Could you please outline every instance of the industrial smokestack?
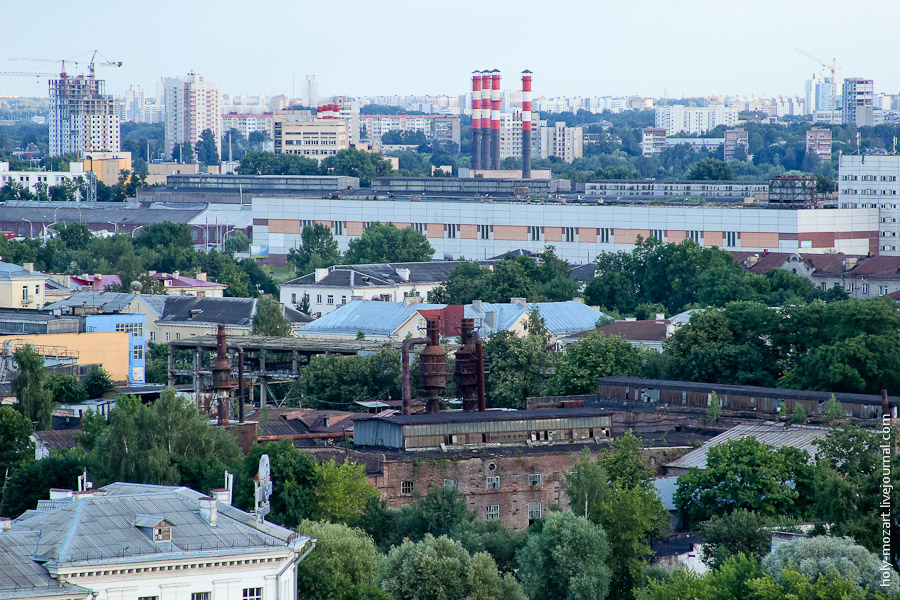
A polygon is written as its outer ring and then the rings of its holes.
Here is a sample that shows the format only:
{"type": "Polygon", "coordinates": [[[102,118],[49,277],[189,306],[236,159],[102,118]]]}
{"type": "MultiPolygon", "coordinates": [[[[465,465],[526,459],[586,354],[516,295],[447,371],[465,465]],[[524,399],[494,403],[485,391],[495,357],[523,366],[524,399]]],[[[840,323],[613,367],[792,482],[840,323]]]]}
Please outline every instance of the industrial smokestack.
{"type": "Polygon", "coordinates": [[[522,72],[522,179],[531,179],[531,138],[532,132],[531,111],[532,73],[529,69],[522,72]]]}
{"type": "Polygon", "coordinates": [[[472,78],[472,139],[473,143],[472,148],[472,161],[471,165],[473,170],[477,170],[482,168],[481,160],[482,144],[481,111],[481,100],[482,96],[481,85],[481,73],[474,70],[472,78]]]}
{"type": "Polygon", "coordinates": [[[486,170],[491,168],[491,139],[490,135],[491,129],[491,72],[488,70],[482,71],[481,119],[482,139],[481,157],[480,164],[482,169],[486,170]]]}
{"type": "Polygon", "coordinates": [[[491,104],[491,169],[500,169],[500,86],[501,74],[499,70],[494,69],[491,77],[492,81],[491,104]]]}

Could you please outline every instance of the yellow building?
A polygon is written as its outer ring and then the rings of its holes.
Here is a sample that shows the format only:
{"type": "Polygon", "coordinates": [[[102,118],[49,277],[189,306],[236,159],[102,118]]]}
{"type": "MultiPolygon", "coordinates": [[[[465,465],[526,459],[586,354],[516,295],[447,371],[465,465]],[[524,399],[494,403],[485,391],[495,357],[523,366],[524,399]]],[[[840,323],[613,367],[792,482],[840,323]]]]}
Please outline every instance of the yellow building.
{"type": "Polygon", "coordinates": [[[9,263],[0,262],[0,308],[23,308],[38,309],[43,307],[45,303],[45,284],[49,278],[46,274],[33,271],[33,263],[25,263],[24,267],[9,263]]]}
{"type": "Polygon", "coordinates": [[[34,346],[38,354],[44,355],[47,364],[62,357],[75,358],[73,362],[68,362],[64,364],[87,365],[101,365],[109,374],[111,379],[118,384],[127,385],[129,377],[129,364],[130,346],[129,333],[125,331],[118,332],[98,332],[31,335],[0,336],[0,342],[5,354],[22,345],[30,344],[34,346]]]}
{"type": "Polygon", "coordinates": [[[274,153],[296,154],[320,160],[350,148],[350,120],[338,118],[314,118],[306,111],[297,111],[288,110],[274,112],[274,153]]]}
{"type": "Polygon", "coordinates": [[[148,175],[146,181],[147,185],[166,185],[168,175],[181,174],[191,174],[195,175],[200,173],[199,169],[200,165],[196,163],[186,164],[172,162],[165,162],[161,163],[150,163],[148,166],[148,175]]]}
{"type": "Polygon", "coordinates": [[[85,172],[92,171],[96,174],[97,178],[108,186],[117,185],[121,169],[130,172],[132,169],[132,159],[131,152],[92,152],[86,154],[84,160],[84,168],[85,172]]]}

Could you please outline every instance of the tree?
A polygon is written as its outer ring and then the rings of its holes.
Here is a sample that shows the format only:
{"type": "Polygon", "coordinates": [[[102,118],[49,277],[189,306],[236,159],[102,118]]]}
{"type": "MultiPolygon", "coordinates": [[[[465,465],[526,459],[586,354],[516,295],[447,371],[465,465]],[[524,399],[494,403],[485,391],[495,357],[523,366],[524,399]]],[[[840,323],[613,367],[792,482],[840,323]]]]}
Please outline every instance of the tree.
{"type": "Polygon", "coordinates": [[[2,488],[2,503],[0,503],[0,515],[8,517],[18,517],[28,510],[36,507],[38,500],[48,498],[50,488],[74,489],[78,478],[90,461],[84,451],[78,448],[53,453],[40,460],[27,461],[10,474],[10,478],[2,488]]]}
{"type": "Polygon", "coordinates": [[[97,438],[95,452],[97,464],[104,481],[127,481],[163,485],[182,485],[195,489],[210,489],[215,487],[226,467],[236,461],[240,452],[234,433],[211,425],[206,417],[201,416],[194,405],[170,387],[161,392],[160,398],[151,404],[144,404],[133,396],[118,396],[116,407],[110,412],[109,425],[97,438]]]}
{"type": "Polygon", "coordinates": [[[729,558],[738,554],[755,557],[758,561],[769,553],[771,546],[771,531],[767,530],[768,521],[750,510],[737,509],[727,515],[716,515],[699,526],[703,543],[703,561],[708,565],[715,568],[721,565],[729,558]]]}
{"type": "Polygon", "coordinates": [[[832,423],[837,420],[845,418],[846,414],[841,403],[835,398],[834,394],[832,394],[826,402],[824,415],[827,422],[832,423]]]}
{"type": "Polygon", "coordinates": [[[300,379],[293,384],[292,392],[288,396],[302,398],[303,407],[349,410],[355,410],[353,402],[357,399],[382,399],[399,398],[401,394],[401,376],[399,351],[384,349],[375,354],[366,356],[356,355],[343,356],[339,355],[321,355],[312,357],[308,365],[302,370],[300,379]]]}
{"type": "Polygon", "coordinates": [[[798,402],[795,405],[792,411],[791,418],[791,422],[795,424],[801,424],[805,421],[807,416],[802,404],[798,402]]]}
{"type": "Polygon", "coordinates": [[[429,301],[437,303],[458,304],[469,304],[474,300],[483,299],[488,279],[493,275],[490,268],[477,263],[463,260],[457,265],[450,274],[445,282],[432,290],[429,294],[429,301]]]}
{"type": "Polygon", "coordinates": [[[540,336],[529,334],[521,338],[509,331],[499,331],[490,336],[484,344],[483,352],[485,363],[489,368],[486,378],[487,397],[490,407],[504,407],[524,409],[527,397],[540,395],[544,391],[546,374],[550,364],[550,355],[545,349],[540,336]]]}
{"type": "Polygon", "coordinates": [[[249,251],[251,243],[251,241],[243,231],[235,230],[235,232],[232,236],[227,238],[224,243],[224,248],[226,252],[231,254],[245,252],[249,251]]]}
{"type": "Polygon", "coordinates": [[[392,224],[383,224],[376,222],[364,231],[363,235],[350,241],[343,260],[347,264],[360,264],[402,262],[423,262],[430,261],[434,253],[434,249],[429,243],[425,235],[410,227],[400,229],[392,224]]]}
{"type": "Polygon", "coordinates": [[[218,165],[220,161],[219,156],[217,142],[213,133],[209,128],[202,131],[200,139],[195,146],[196,153],[199,163],[206,165],[218,165]]]}
{"type": "Polygon", "coordinates": [[[706,412],[707,421],[713,424],[717,422],[721,413],[721,403],[715,391],[712,391],[710,395],[706,412]]]}
{"type": "Polygon", "coordinates": [[[83,380],[83,385],[88,398],[101,398],[108,392],[115,390],[115,386],[108,372],[101,367],[97,367],[90,372],[83,380]]]}
{"type": "Polygon", "coordinates": [[[13,357],[18,369],[18,373],[12,384],[12,390],[18,401],[15,407],[29,422],[33,423],[36,430],[47,430],[51,428],[52,414],[54,407],[52,393],[44,387],[46,377],[43,357],[35,352],[34,346],[27,345],[16,348],[13,357]]]}
{"type": "Polygon", "coordinates": [[[316,462],[312,456],[294,447],[290,440],[255,445],[243,459],[237,491],[238,505],[249,511],[253,508],[253,477],[258,472],[260,459],[263,454],[269,455],[272,479],[277,482],[277,490],[271,498],[271,511],[267,518],[271,521],[289,528],[295,527],[312,514],[316,503],[315,492],[317,483],[316,462]]]}
{"type": "MultiPolygon", "coordinates": [[[[241,158],[237,173],[243,175],[317,175],[319,164],[317,160],[299,155],[291,154],[277,154],[260,150],[255,150],[248,153],[241,158]]],[[[252,145],[254,136],[252,131],[250,139],[252,145]]]]}
{"type": "Polygon", "coordinates": [[[327,157],[320,166],[321,173],[328,175],[340,175],[358,177],[363,187],[370,187],[373,178],[389,175],[393,169],[391,163],[379,154],[351,148],[339,151],[335,154],[327,157]]]}
{"type": "Polygon", "coordinates": [[[557,357],[553,364],[555,372],[549,384],[551,392],[558,395],[583,394],[596,392],[598,378],[613,375],[641,376],[642,367],[641,351],[622,338],[615,336],[608,337],[592,332],[583,339],[567,346],[565,352],[557,357]]]}
{"type": "Polygon", "coordinates": [[[487,552],[495,561],[498,571],[505,573],[513,573],[516,567],[515,560],[516,553],[524,544],[527,533],[510,530],[499,520],[484,521],[470,520],[461,520],[458,524],[451,528],[449,535],[452,539],[459,541],[467,551],[474,555],[480,552],[487,552]]]}
{"type": "Polygon", "coordinates": [[[328,461],[318,463],[315,470],[317,481],[315,506],[313,512],[318,519],[347,524],[353,524],[362,514],[369,499],[378,497],[378,489],[369,482],[365,472],[365,464],[346,461],[339,465],[333,457],[328,461]]]}
{"type": "Polygon", "coordinates": [[[34,445],[31,439],[33,428],[31,422],[22,414],[9,406],[0,406],[0,478],[5,479],[9,472],[22,463],[34,459],[34,445]]]}
{"type": "Polygon", "coordinates": [[[170,221],[166,221],[159,223],[153,223],[142,228],[139,235],[134,242],[134,247],[155,250],[167,248],[174,249],[186,249],[193,250],[193,240],[190,226],[185,223],[174,223],[170,221]]]}
{"type": "Polygon", "coordinates": [[[320,223],[304,226],[301,232],[301,242],[299,248],[290,248],[287,259],[294,267],[298,275],[302,276],[313,272],[318,268],[329,267],[340,262],[340,254],[337,241],[333,237],[330,228],[320,223]]]}
{"type": "Polygon", "coordinates": [[[723,161],[712,158],[707,158],[699,161],[692,166],[685,175],[685,179],[690,180],[714,180],[718,181],[735,179],[734,173],[729,165],[723,161]]]}
{"type": "Polygon", "coordinates": [[[84,386],[74,377],[62,374],[52,374],[48,378],[45,384],[45,388],[50,391],[53,397],[53,401],[58,404],[70,404],[83,402],[88,399],[88,395],[84,386]]]}
{"type": "Polygon", "coordinates": [[[524,592],[533,600],[555,599],[586,600],[604,600],[609,590],[610,572],[605,563],[609,552],[609,546],[603,529],[584,518],[569,512],[551,512],[543,520],[540,529],[529,533],[525,546],[518,552],[519,574],[524,592]]]}
{"type": "Polygon", "coordinates": [[[257,302],[257,310],[252,319],[251,334],[272,337],[287,337],[291,336],[293,328],[290,321],[284,316],[282,306],[272,298],[268,296],[261,296],[257,302]]]}
{"type": "Polygon", "coordinates": [[[803,459],[793,454],[792,449],[782,448],[778,450],[761,443],[753,436],[737,440],[732,440],[711,448],[707,454],[706,468],[702,470],[694,467],[686,474],[679,477],[674,499],[683,518],[692,524],[708,520],[714,515],[741,508],[769,516],[789,514],[799,494],[789,484],[806,466],[807,455],[803,453],[803,459]]]}
{"type": "Polygon", "coordinates": [[[898,592],[898,574],[892,569],[888,569],[886,581],[890,584],[884,588],[879,585],[883,582],[882,561],[878,556],[853,542],[851,538],[843,537],[818,536],[810,538],[803,538],[780,544],[762,561],[762,568],[779,580],[790,564],[811,581],[815,581],[820,575],[828,576],[836,571],[844,578],[852,581],[861,588],[868,586],[871,591],[878,590],[893,593],[898,592]]]}
{"type": "Polygon", "coordinates": [[[419,543],[407,540],[390,551],[380,566],[376,580],[383,591],[396,600],[447,600],[463,598],[470,600],[525,600],[520,587],[511,574],[501,577],[493,560],[486,552],[470,556],[460,543],[445,536],[435,537],[428,533],[419,543]]]}
{"type": "Polygon", "coordinates": [[[305,520],[299,526],[304,535],[317,539],[316,550],[298,565],[298,600],[322,600],[336,598],[349,600],[366,594],[371,595],[376,573],[382,559],[370,537],[360,530],[351,528],[345,525],[305,520]]]}

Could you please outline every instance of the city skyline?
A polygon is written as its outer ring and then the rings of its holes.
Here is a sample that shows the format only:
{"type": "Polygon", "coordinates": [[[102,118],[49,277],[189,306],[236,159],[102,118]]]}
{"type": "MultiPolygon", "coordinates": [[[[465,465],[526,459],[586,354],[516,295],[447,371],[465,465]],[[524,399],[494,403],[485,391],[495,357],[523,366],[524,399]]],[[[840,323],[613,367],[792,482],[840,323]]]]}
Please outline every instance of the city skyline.
{"type": "MultiPolygon", "coordinates": [[[[346,12],[355,18],[335,29],[333,8],[320,4],[286,6],[264,3],[250,11],[234,1],[219,2],[212,13],[207,5],[162,1],[140,14],[141,32],[129,28],[130,18],[89,10],[94,1],[76,6],[53,0],[46,10],[58,16],[42,22],[42,43],[36,45],[28,27],[13,27],[34,17],[26,5],[6,6],[4,24],[0,24],[0,70],[53,72],[53,63],[13,62],[6,58],[81,56],[75,73],[85,70],[90,54],[85,48],[97,48],[104,60],[123,61],[122,68],[97,69],[109,92],[122,96],[130,85],[141,85],[150,96],[160,79],[194,71],[217,83],[225,94],[301,95],[306,75],[316,74],[322,97],[338,94],[357,95],[465,94],[470,71],[496,68],[504,72],[504,89],[516,89],[520,70],[527,68],[535,72],[535,96],[599,96],[694,97],[715,95],[802,96],[804,80],[825,69],[794,49],[798,47],[827,62],[836,57],[839,77],[863,77],[875,80],[876,92],[900,93],[900,77],[890,63],[891,16],[900,16],[900,5],[884,0],[866,6],[882,18],[866,21],[865,35],[842,31],[851,21],[839,22],[837,2],[737,2],[726,5],[712,0],[693,0],[675,5],[655,1],[634,6],[585,6],[575,2],[554,3],[552,15],[545,3],[518,3],[516,9],[465,2],[455,11],[405,2],[387,7],[349,1],[346,12]],[[272,27],[283,27],[284,35],[273,34],[272,27]]],[[[0,76],[0,95],[47,96],[47,80],[0,76]]]]}

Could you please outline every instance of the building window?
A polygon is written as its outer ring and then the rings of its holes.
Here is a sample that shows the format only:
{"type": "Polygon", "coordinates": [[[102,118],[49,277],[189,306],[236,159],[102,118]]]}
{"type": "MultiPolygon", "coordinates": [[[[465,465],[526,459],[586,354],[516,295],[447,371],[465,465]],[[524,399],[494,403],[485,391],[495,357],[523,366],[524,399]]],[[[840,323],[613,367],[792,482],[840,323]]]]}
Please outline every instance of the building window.
{"type": "Polygon", "coordinates": [[[172,335],[168,332],[166,332],[165,337],[165,341],[168,342],[170,341],[170,336],[172,335]]]}
{"type": "Polygon", "coordinates": [[[327,304],[329,305],[333,305],[334,303],[334,296],[332,295],[327,295],[327,304]]]}
{"type": "Polygon", "coordinates": [[[661,242],[665,242],[665,230],[651,230],[651,237],[655,238],[661,242]]]}
{"type": "Polygon", "coordinates": [[[487,489],[500,489],[500,476],[487,476],[486,481],[487,489]]]}
{"type": "Polygon", "coordinates": [[[115,325],[115,332],[127,332],[136,337],[143,337],[143,323],[121,323],[115,325]]]}
{"type": "Polygon", "coordinates": [[[598,235],[599,243],[603,243],[605,244],[611,242],[612,234],[612,229],[608,228],[600,228],[598,231],[598,235]]]}
{"type": "Polygon", "coordinates": [[[176,340],[181,340],[181,333],[179,332],[177,333],[176,334],[176,340]]]}
{"type": "Polygon", "coordinates": [[[500,518],[500,505],[489,505],[486,510],[485,520],[496,520],[500,518]]]}
{"type": "MultiPolygon", "coordinates": [[[[247,588],[243,589],[242,600],[262,600],[262,592],[263,588],[259,587],[254,588],[247,588]]],[[[209,598],[205,599],[209,600],[209,598]]]]}
{"type": "Polygon", "coordinates": [[[297,297],[296,293],[292,293],[291,296],[291,302],[295,305],[297,301],[297,297]]]}
{"type": "Polygon", "coordinates": [[[155,332],[151,331],[150,334],[150,340],[151,342],[155,342],[156,338],[156,336],[155,332]]]}
{"type": "Polygon", "coordinates": [[[540,487],[542,483],[542,474],[529,474],[528,479],[529,477],[529,487],[540,487]]]}
{"type": "Polygon", "coordinates": [[[563,230],[563,240],[566,242],[572,242],[576,241],[576,228],[572,227],[564,227],[563,230]]]}
{"type": "Polygon", "coordinates": [[[322,295],[317,295],[317,304],[322,304],[322,295]]]}
{"type": "Polygon", "coordinates": [[[854,290],[854,284],[855,283],[849,282],[845,284],[846,290],[848,293],[852,293],[854,290]]]}
{"type": "Polygon", "coordinates": [[[144,345],[135,345],[133,348],[133,360],[143,360],[144,356],[144,345]]]}
{"type": "Polygon", "coordinates": [[[427,228],[425,223],[413,223],[413,227],[417,232],[425,234],[427,232],[427,228]]]}
{"type": "Polygon", "coordinates": [[[444,479],[443,484],[444,488],[447,489],[457,489],[457,480],[455,479],[444,479]]]}
{"type": "Polygon", "coordinates": [[[487,240],[491,239],[491,234],[492,228],[488,225],[479,225],[478,227],[479,235],[479,239],[483,240],[487,240]]]}
{"type": "Polygon", "coordinates": [[[401,481],[401,495],[412,495],[414,488],[414,482],[409,480],[401,481]]]}
{"type": "Polygon", "coordinates": [[[697,230],[693,230],[688,232],[689,238],[698,245],[702,245],[702,241],[703,237],[702,231],[697,230]]]}
{"type": "Polygon", "coordinates": [[[332,221],[332,230],[334,235],[344,235],[344,231],[345,223],[342,221],[332,221]]]}
{"type": "Polygon", "coordinates": [[[455,224],[445,224],[444,227],[445,233],[445,237],[451,239],[457,238],[459,226],[455,224]]]}
{"type": "Polygon", "coordinates": [[[210,600],[211,596],[211,592],[196,592],[191,594],[191,600],[210,600]]]}
{"type": "Polygon", "coordinates": [[[528,226],[528,236],[531,241],[540,241],[542,237],[542,228],[539,226],[528,226]]]}
{"type": "Polygon", "coordinates": [[[861,293],[864,294],[868,294],[869,292],[869,284],[867,283],[861,283],[861,293]]]}
{"type": "Polygon", "coordinates": [[[530,522],[542,518],[542,502],[528,502],[528,517],[530,522]]]}
{"type": "Polygon", "coordinates": [[[739,237],[737,232],[725,232],[725,246],[730,247],[734,247],[738,245],[738,241],[739,237]]]}

